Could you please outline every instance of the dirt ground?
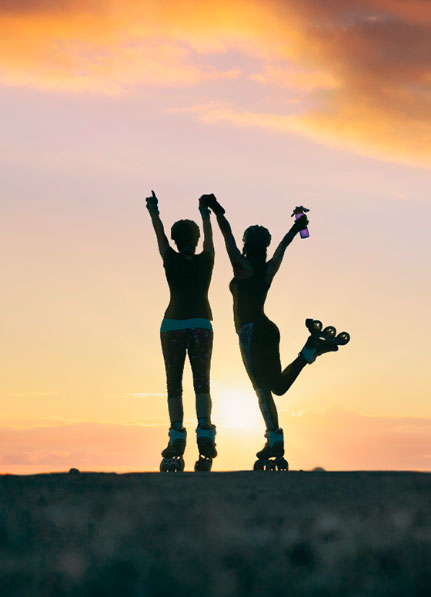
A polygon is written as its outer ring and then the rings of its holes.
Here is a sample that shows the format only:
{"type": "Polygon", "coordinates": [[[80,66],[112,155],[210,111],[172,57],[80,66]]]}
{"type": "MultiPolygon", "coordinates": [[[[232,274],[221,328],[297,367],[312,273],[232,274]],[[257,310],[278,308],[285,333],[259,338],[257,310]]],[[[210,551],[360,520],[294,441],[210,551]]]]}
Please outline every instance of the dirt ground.
{"type": "Polygon", "coordinates": [[[251,596],[315,595],[320,596],[429,595],[431,584],[431,474],[384,472],[284,472],[268,473],[239,472],[231,473],[126,474],[122,475],[93,473],[0,477],[0,594],[5,597],[50,596],[214,596],[251,596]]]}

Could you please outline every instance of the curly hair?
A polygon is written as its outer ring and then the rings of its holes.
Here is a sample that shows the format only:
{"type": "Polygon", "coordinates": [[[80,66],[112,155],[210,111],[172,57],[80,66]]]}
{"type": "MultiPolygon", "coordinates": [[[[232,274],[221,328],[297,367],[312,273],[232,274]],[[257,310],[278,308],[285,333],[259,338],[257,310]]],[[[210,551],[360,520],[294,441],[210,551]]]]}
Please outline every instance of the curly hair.
{"type": "Polygon", "coordinates": [[[187,244],[192,246],[196,246],[200,236],[200,231],[198,225],[194,221],[185,219],[175,222],[171,228],[171,239],[179,245],[183,245],[187,244]]]}

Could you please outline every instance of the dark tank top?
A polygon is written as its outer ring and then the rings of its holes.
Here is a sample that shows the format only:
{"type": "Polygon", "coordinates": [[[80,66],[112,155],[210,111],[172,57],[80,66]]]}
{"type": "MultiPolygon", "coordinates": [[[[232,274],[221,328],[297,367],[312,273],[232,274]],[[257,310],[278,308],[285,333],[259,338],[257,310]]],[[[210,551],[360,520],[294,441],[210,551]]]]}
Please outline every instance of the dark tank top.
{"type": "Polygon", "coordinates": [[[255,322],[266,317],[264,313],[264,305],[270,285],[266,280],[266,263],[265,266],[254,270],[251,277],[243,279],[233,278],[230,283],[229,287],[233,296],[233,303],[235,327],[237,331],[245,324],[255,322]]]}
{"type": "Polygon", "coordinates": [[[163,260],[166,276],[170,291],[170,302],[164,316],[169,319],[176,319],[205,318],[211,320],[212,314],[208,299],[208,293],[214,262],[214,256],[206,250],[188,260],[170,247],[164,253],[163,260]]]}

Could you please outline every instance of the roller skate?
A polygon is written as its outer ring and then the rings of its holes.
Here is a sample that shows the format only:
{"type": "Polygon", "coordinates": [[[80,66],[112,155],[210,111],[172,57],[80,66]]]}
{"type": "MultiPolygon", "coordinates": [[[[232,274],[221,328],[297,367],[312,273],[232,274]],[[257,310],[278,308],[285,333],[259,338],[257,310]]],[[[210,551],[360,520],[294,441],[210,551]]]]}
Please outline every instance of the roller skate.
{"type": "Polygon", "coordinates": [[[171,427],[169,430],[169,442],[167,447],[162,452],[163,459],[160,465],[160,472],[182,472],[184,469],[184,462],[183,455],[185,450],[187,433],[185,428],[177,429],[171,427]]]}
{"type": "Polygon", "coordinates": [[[208,425],[199,425],[196,429],[198,449],[199,451],[199,458],[196,462],[194,471],[198,472],[207,471],[207,472],[211,471],[213,458],[217,457],[217,451],[215,445],[216,426],[210,424],[208,425]]]}
{"type": "Polygon", "coordinates": [[[338,346],[347,344],[350,340],[350,336],[346,331],[340,332],[337,336],[336,328],[332,326],[328,326],[323,329],[322,321],[311,319],[306,319],[305,324],[310,333],[310,335],[306,343],[300,353],[310,365],[317,357],[327,352],[338,351],[338,346]]]}
{"type": "Polygon", "coordinates": [[[263,449],[256,454],[258,459],[254,465],[254,471],[288,471],[288,463],[284,458],[284,438],[282,428],[275,431],[268,431],[264,434],[267,439],[266,443],[263,449]]]}

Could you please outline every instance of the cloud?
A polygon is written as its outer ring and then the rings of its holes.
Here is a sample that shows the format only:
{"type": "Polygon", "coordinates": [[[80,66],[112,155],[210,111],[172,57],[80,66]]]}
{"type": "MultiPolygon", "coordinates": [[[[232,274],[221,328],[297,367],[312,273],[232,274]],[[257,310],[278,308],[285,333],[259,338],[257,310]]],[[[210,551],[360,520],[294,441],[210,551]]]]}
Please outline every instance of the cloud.
{"type": "Polygon", "coordinates": [[[273,113],[258,111],[245,111],[232,104],[213,101],[207,103],[169,111],[194,114],[199,121],[214,125],[223,122],[242,128],[258,128],[275,132],[300,134],[324,144],[336,147],[346,147],[352,150],[357,150],[362,154],[381,159],[395,159],[402,162],[425,167],[431,165],[431,124],[421,122],[396,126],[390,114],[381,111],[368,109],[361,114],[357,112],[354,116],[348,107],[339,106],[338,111],[333,111],[330,118],[326,113],[315,110],[305,113],[297,114],[297,101],[292,102],[290,113],[273,113]]]}
{"type": "Polygon", "coordinates": [[[226,122],[241,127],[252,127],[268,129],[278,131],[293,132],[297,127],[295,124],[296,120],[295,116],[291,114],[273,114],[267,113],[246,111],[240,112],[233,105],[223,102],[214,101],[181,109],[173,109],[169,111],[172,113],[193,113],[199,121],[211,124],[222,122],[226,122]]]}
{"type": "Polygon", "coordinates": [[[141,398],[158,397],[162,397],[166,398],[166,391],[165,393],[151,392],[138,393],[127,394],[121,397],[126,398],[141,398]]]}
{"type": "Polygon", "coordinates": [[[0,0],[0,80],[7,86],[27,86],[48,90],[113,94],[120,94],[139,85],[165,87],[179,87],[195,85],[202,81],[236,78],[239,73],[235,68],[219,69],[210,64],[195,64],[192,48],[187,42],[187,33],[176,35],[171,31],[173,24],[163,17],[163,12],[156,2],[135,2],[128,0],[123,2],[94,0],[89,2],[85,1],[64,0],[56,3],[40,0],[11,2],[0,0]]]}
{"type": "Polygon", "coordinates": [[[269,0],[265,3],[254,0],[227,1],[169,0],[162,3],[152,0],[64,0],[53,3],[46,0],[0,0],[0,80],[6,85],[21,85],[66,91],[117,94],[142,86],[174,87],[195,86],[219,80],[224,82],[210,98],[225,103],[230,81],[247,81],[255,86],[252,93],[249,88],[232,108],[231,124],[259,126],[256,122],[262,118],[269,129],[292,130],[324,142],[353,148],[361,152],[429,165],[431,160],[431,3],[425,0],[366,0],[362,2],[334,0],[269,0]],[[252,98],[263,90],[274,99],[274,108],[263,115],[252,106],[252,98]],[[236,55],[231,65],[220,67],[220,56],[236,55]],[[299,99],[292,119],[290,96],[292,89],[299,99]],[[277,109],[284,96],[287,102],[284,110],[277,109]]]}
{"type": "Polygon", "coordinates": [[[22,399],[43,398],[47,397],[47,398],[60,395],[59,393],[54,391],[28,391],[26,392],[15,392],[9,393],[9,397],[13,399],[15,398],[22,399]]]}
{"type": "MultiPolygon", "coordinates": [[[[318,465],[328,470],[431,470],[431,418],[399,418],[362,416],[336,407],[322,413],[302,412],[283,415],[283,422],[288,440],[286,451],[292,469],[310,469],[318,465]]],[[[86,470],[157,470],[160,462],[160,452],[167,442],[167,422],[145,421],[140,424],[88,423],[50,424],[23,429],[6,426],[0,427],[0,473],[22,473],[63,470],[75,467],[86,470]]],[[[219,426],[217,435],[219,456],[215,462],[216,470],[250,469],[253,463],[252,455],[262,444],[262,432],[248,429],[229,429],[219,426]]],[[[191,469],[197,454],[195,443],[190,436],[186,453],[186,465],[191,469]]]]}
{"type": "Polygon", "coordinates": [[[304,461],[311,467],[313,457],[315,463],[320,464],[326,468],[374,470],[431,470],[431,418],[403,417],[396,418],[363,416],[338,407],[333,407],[320,414],[308,413],[294,419],[290,433],[292,434],[291,441],[296,443],[296,448],[304,461]],[[306,443],[307,439],[311,446],[319,445],[319,456],[323,460],[317,463],[315,454],[310,454],[310,450],[306,443]]]}
{"type": "Polygon", "coordinates": [[[166,430],[159,428],[143,428],[138,425],[123,425],[92,423],[77,423],[57,426],[53,425],[22,429],[16,429],[3,427],[0,431],[0,460],[2,472],[66,470],[74,466],[87,470],[109,470],[127,467],[138,470],[153,465],[157,466],[159,452],[165,442],[166,430]]]}

